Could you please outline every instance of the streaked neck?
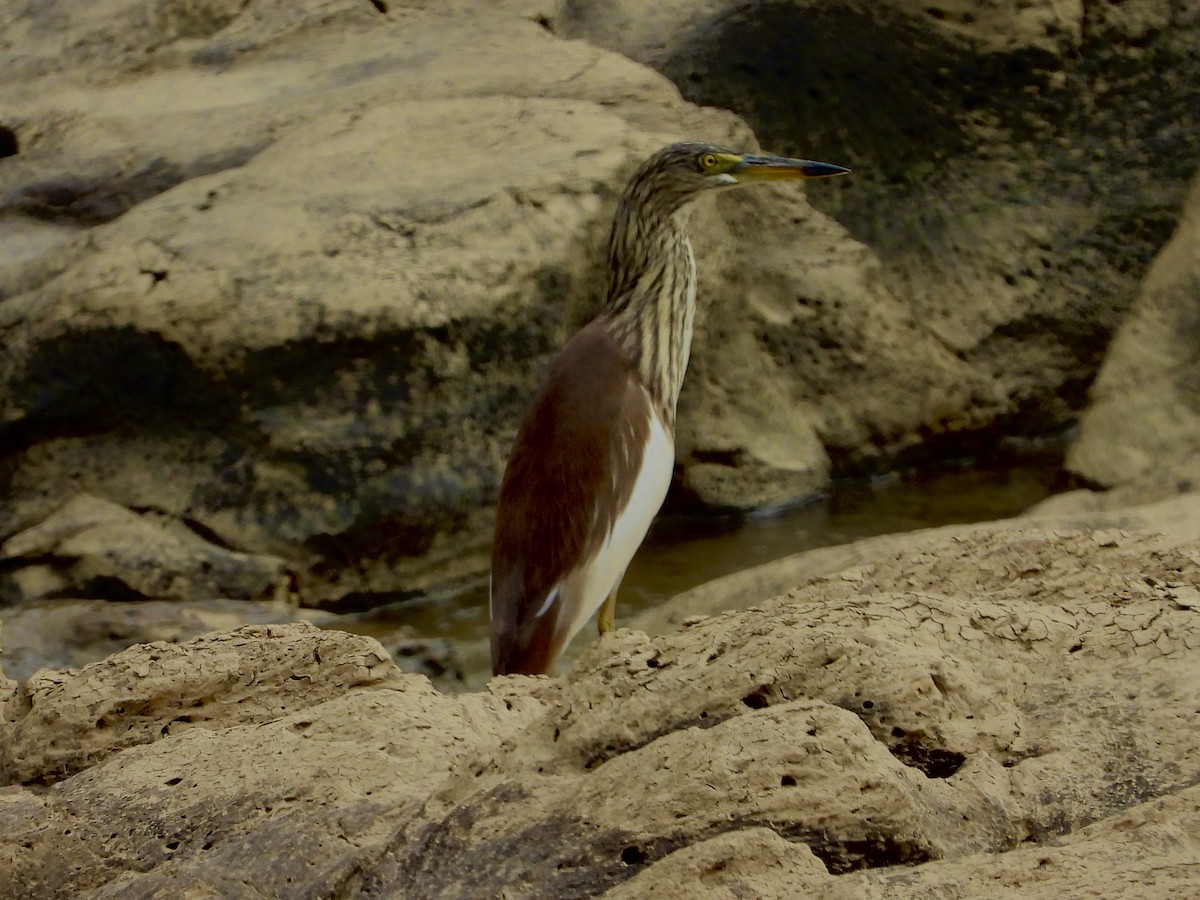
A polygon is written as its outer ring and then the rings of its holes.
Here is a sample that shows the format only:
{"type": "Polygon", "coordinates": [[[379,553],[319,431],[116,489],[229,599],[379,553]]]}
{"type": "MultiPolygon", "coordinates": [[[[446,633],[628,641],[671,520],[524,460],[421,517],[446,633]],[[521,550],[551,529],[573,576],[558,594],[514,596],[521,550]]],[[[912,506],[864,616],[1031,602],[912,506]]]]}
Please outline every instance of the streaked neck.
{"type": "Polygon", "coordinates": [[[643,381],[669,424],[673,427],[677,402],[689,359],[695,311],[696,269],[691,246],[684,229],[688,208],[658,218],[623,200],[618,209],[609,243],[609,290],[604,318],[615,339],[633,358],[643,381]]]}

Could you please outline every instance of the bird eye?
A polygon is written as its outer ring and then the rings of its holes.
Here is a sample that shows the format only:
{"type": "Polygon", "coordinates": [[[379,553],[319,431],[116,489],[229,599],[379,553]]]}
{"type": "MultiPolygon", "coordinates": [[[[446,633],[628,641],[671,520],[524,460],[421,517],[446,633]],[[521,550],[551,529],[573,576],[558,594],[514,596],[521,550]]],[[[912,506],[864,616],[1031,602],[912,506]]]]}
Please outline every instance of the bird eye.
{"type": "Polygon", "coordinates": [[[703,170],[710,170],[718,165],[718,158],[713,153],[706,153],[700,156],[699,161],[700,165],[703,170]]]}

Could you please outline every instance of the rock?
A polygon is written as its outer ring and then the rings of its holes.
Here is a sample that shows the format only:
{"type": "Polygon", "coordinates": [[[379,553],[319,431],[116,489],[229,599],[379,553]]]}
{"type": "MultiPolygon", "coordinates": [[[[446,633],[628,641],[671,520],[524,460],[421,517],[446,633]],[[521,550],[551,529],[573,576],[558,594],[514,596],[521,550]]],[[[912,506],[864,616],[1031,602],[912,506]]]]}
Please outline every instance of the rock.
{"type": "Polygon", "coordinates": [[[788,840],[770,828],[753,826],[722,833],[669,854],[653,865],[642,869],[629,880],[604,894],[605,900],[633,900],[637,898],[671,895],[686,897],[698,897],[722,895],[755,897],[764,900],[781,900],[804,895],[807,888],[833,900],[857,900],[867,895],[854,893],[841,882],[847,876],[832,876],[805,843],[788,840]]]}
{"type": "MultiPolygon", "coordinates": [[[[745,118],[763,145],[780,152],[839,162],[854,169],[852,177],[807,197],[877,255],[880,265],[839,274],[836,257],[827,270],[825,240],[803,237],[795,249],[842,287],[861,277],[885,300],[860,307],[864,294],[815,296],[790,289],[750,263],[738,303],[718,305],[696,358],[707,372],[745,371],[747,348],[736,336],[754,335],[753,366],[764,360],[778,387],[738,391],[729,406],[749,405],[745,423],[735,413],[721,420],[742,433],[771,433],[785,417],[761,413],[796,406],[812,413],[836,472],[874,470],[885,460],[926,458],[950,451],[968,456],[993,450],[995,432],[1037,434],[1062,428],[1083,410],[1088,387],[1153,258],[1169,238],[1200,161],[1200,61],[1194,56],[1200,21],[1164,0],[1123,7],[1021,0],[982,3],[893,0],[874,4],[673,0],[648,11],[636,0],[580,0],[560,6],[555,29],[640,60],[670,78],[691,102],[731,109],[745,118]],[[942,344],[956,364],[916,349],[930,338],[942,344]],[[1147,92],[1146,66],[1162,66],[1164,79],[1147,92]],[[925,354],[935,363],[927,369],[915,361],[925,354]],[[1192,126],[1163,129],[1164,121],[1192,126]]],[[[694,378],[686,389],[682,428],[691,429],[702,386],[694,378]]],[[[1189,347],[1187,332],[1156,324],[1169,346],[1189,347]]],[[[733,442],[720,431],[717,439],[707,446],[720,451],[733,442]]]]}
{"type": "Polygon", "coordinates": [[[279,558],[234,552],[202,538],[174,517],[153,513],[137,513],[101,498],[80,493],[42,522],[0,543],[0,561],[12,574],[0,580],[0,601],[18,603],[45,598],[80,596],[114,599],[154,598],[159,600],[286,597],[289,579],[284,562],[279,558]]]}
{"type": "Polygon", "coordinates": [[[300,610],[286,603],[218,600],[200,602],[69,600],[28,604],[4,610],[6,629],[0,642],[8,674],[22,681],[39,669],[80,668],[135,644],[163,641],[177,643],[213,630],[231,630],[245,624],[280,624],[305,620],[328,628],[341,620],[334,614],[300,610]]]}
{"type": "Polygon", "coordinates": [[[5,612],[6,629],[0,639],[6,673],[20,681],[29,678],[39,669],[80,668],[133,645],[156,642],[179,643],[215,630],[231,630],[246,624],[272,625],[305,621],[323,628],[355,632],[378,640],[401,671],[424,675],[440,690],[461,690],[470,673],[472,686],[482,686],[477,673],[490,670],[487,646],[482,646],[482,658],[464,654],[460,642],[422,636],[411,626],[382,627],[364,623],[363,617],[300,609],[288,603],[214,600],[196,602],[64,600],[21,605],[5,612]]]}
{"type": "Polygon", "coordinates": [[[1053,845],[1026,846],[998,855],[979,854],[949,861],[935,861],[905,870],[869,870],[834,876],[824,869],[802,843],[798,846],[768,829],[752,828],[731,832],[671,854],[604,896],[610,900],[663,895],[702,896],[721,889],[731,895],[782,899],[810,895],[842,900],[875,900],[937,896],[974,897],[995,896],[999,885],[1007,895],[1050,900],[1066,896],[1123,898],[1181,896],[1195,890],[1191,864],[1200,848],[1195,836],[1200,825],[1200,789],[1190,788],[1172,796],[1133,807],[1129,812],[1079,830],[1053,845]]]}
{"type": "MultiPolygon", "coordinates": [[[[52,52],[31,25],[2,118],[15,122],[26,148],[0,173],[9,201],[0,228],[16,250],[0,262],[0,328],[12,350],[0,362],[0,417],[13,502],[0,513],[0,536],[36,526],[81,490],[130,509],[163,511],[238,553],[286,558],[303,604],[329,606],[345,597],[413,595],[484,568],[492,499],[519,416],[551,352],[597,308],[597,274],[615,193],[641,157],[674,137],[691,134],[753,147],[750,131],[728,114],[683,104],[668,81],[619,56],[552,36],[535,21],[537,4],[509,4],[453,16],[410,10],[393,18],[359,2],[308,2],[267,17],[246,10],[185,32],[139,19],[139,7],[110,0],[112,19],[56,22],[52,52]],[[112,77],[77,80],[49,64],[71,22],[90,31],[87,65],[112,77]],[[171,178],[140,178],[156,159],[171,178]]],[[[837,264],[854,272],[870,255],[808,209],[795,189],[730,199],[734,227],[757,219],[774,232],[761,240],[784,272],[798,272],[797,234],[840,245],[837,264]]],[[[764,482],[741,505],[787,498],[823,483],[826,461],[808,422],[798,421],[752,451],[789,475],[783,488],[764,482]]],[[[713,267],[752,249],[731,239],[731,222],[711,208],[696,223],[713,267]]]]}
{"type": "Polygon", "coordinates": [[[1076,490],[1049,497],[1029,510],[1027,516],[1041,521],[1112,526],[1136,530],[1151,530],[1167,533],[1200,537],[1200,492],[1192,491],[1181,493],[1166,490],[1146,479],[1106,491],[1076,490]]]}
{"type": "Polygon", "coordinates": [[[1166,798],[1137,805],[1125,813],[1086,827],[1051,846],[1027,846],[999,856],[976,856],[950,862],[935,862],[917,869],[904,879],[903,895],[895,893],[894,877],[882,872],[854,873],[844,886],[856,897],[986,896],[1002,885],[1006,894],[1043,900],[1074,896],[1122,898],[1184,896],[1195,892],[1197,885],[1192,865],[1200,848],[1200,789],[1192,787],[1166,798]]]}
{"type": "MultiPolygon", "coordinates": [[[[1172,599],[1178,587],[1200,582],[1200,557],[1192,539],[1113,529],[1101,534],[1052,530],[1030,525],[959,532],[792,591],[755,609],[710,617],[662,637],[621,629],[595,644],[561,679],[504,676],[479,693],[441,695],[419,676],[392,676],[299,708],[278,699],[292,682],[254,674],[275,669],[276,645],[246,630],[173,648],[183,673],[223,642],[230,669],[243,673],[236,703],[214,704],[202,727],[175,728],[176,704],[149,707],[130,720],[158,739],[109,752],[38,794],[19,786],[0,792],[0,892],[38,897],[90,891],[98,897],[163,895],[185,882],[198,895],[480,896],[502,890],[509,896],[651,896],[667,888],[688,897],[705,889],[765,896],[921,897],[947,891],[966,897],[993,895],[998,884],[1028,896],[1066,895],[1084,883],[1092,896],[1117,897],[1146,880],[1174,897],[1196,893],[1197,736],[1190,722],[1200,696],[1200,617],[1172,599]]],[[[122,695],[137,673],[108,665],[107,692],[122,695]]],[[[275,634],[298,643],[315,632],[290,625],[275,634]]],[[[0,730],[8,747],[33,713],[0,730]]]]}
{"type": "Polygon", "coordinates": [[[1111,528],[1128,531],[1150,531],[1200,541],[1200,493],[1194,492],[1140,505],[1122,506],[1118,502],[1137,495],[1120,490],[1103,494],[1080,490],[1054,496],[1017,518],[967,526],[951,525],[902,533],[885,534],[848,543],[803,551],[762,565],[751,567],[691,588],[636,616],[629,625],[651,634],[660,634],[723,611],[744,608],[790,590],[793,586],[824,578],[858,581],[871,574],[882,561],[933,552],[947,536],[962,535],[974,541],[992,532],[1027,525],[1033,527],[1070,530],[1111,528]]]}
{"type": "MultiPolygon", "coordinates": [[[[376,617],[373,611],[364,615],[336,615],[322,622],[322,626],[368,635],[376,639],[403,672],[425,676],[438,690],[449,691],[461,690],[466,686],[467,670],[463,654],[464,642],[457,634],[454,638],[428,636],[428,632],[438,632],[437,626],[426,626],[424,634],[422,629],[388,620],[390,616],[376,617]]],[[[472,687],[481,688],[487,677],[473,679],[472,687]]],[[[474,665],[474,674],[482,670],[482,664],[469,659],[474,665]]],[[[490,658],[485,667],[490,677],[490,658]]]]}
{"type": "Polygon", "coordinates": [[[323,631],[309,624],[249,627],[203,637],[183,645],[163,642],[139,645],[80,670],[40,671],[21,686],[19,700],[26,712],[0,735],[0,783],[52,783],[124,749],[190,730],[269,721],[363,687],[393,684],[402,676],[378,643],[368,638],[323,631]]]}
{"type": "MultiPolygon", "coordinates": [[[[1070,422],[1144,268],[1175,225],[1175,206],[1199,159],[1193,22],[1158,1],[1121,14],[1045,3],[942,7],[672,2],[655,8],[526,0],[423,5],[310,0],[268,10],[226,0],[197,3],[104,0],[86,16],[64,1],[22,10],[7,25],[0,115],[0,275],[0,471],[9,501],[0,512],[0,540],[39,526],[81,492],[186,526],[223,550],[285,562],[301,604],[329,608],[417,596],[484,571],[494,492],[517,422],[552,351],[599,307],[604,238],[617,190],[641,157],[683,135],[826,158],[854,166],[854,178],[816,185],[805,195],[798,186],[728,195],[695,216],[703,305],[681,411],[675,503],[757,510],[808,498],[836,475],[992,446],[995,431],[1041,432],[1070,422]],[[684,101],[738,109],[750,121],[684,101]]],[[[8,574],[29,592],[65,590],[55,575],[31,562],[8,574]]]]}
{"type": "MultiPolygon", "coordinates": [[[[1196,182],[1175,235],[1155,260],[1130,313],[1113,342],[1091,393],[1091,402],[1066,459],[1067,468],[1093,483],[1105,487],[1135,486],[1143,496],[1149,493],[1165,496],[1200,485],[1200,305],[1200,181],[1196,182]]],[[[1128,505],[1130,498],[1124,495],[1114,501],[1128,505]]]]}
{"type": "MultiPolygon", "coordinates": [[[[262,724],[233,725],[240,717],[227,718],[224,730],[192,729],[188,734],[122,752],[107,765],[96,767],[51,789],[56,797],[47,803],[22,790],[0,794],[0,886],[10,893],[20,873],[35,873],[47,890],[104,887],[103,897],[176,892],[180,883],[233,898],[260,889],[271,895],[310,896],[362,880],[361,862],[384,851],[396,828],[386,818],[411,816],[436,784],[482,749],[515,732],[543,707],[524,692],[501,688],[477,695],[442,696],[418,676],[399,676],[387,689],[355,691],[262,724]],[[39,841],[20,846],[49,821],[70,822],[63,843],[39,841]],[[112,869],[88,864],[97,837],[118,855],[112,869]],[[61,847],[71,846],[76,873],[62,871],[61,847]],[[127,824],[95,831],[91,823],[119,819],[127,824]]],[[[252,671],[259,657],[247,646],[242,660],[252,671]]]]}
{"type": "Polygon", "coordinates": [[[460,688],[464,685],[466,676],[458,656],[454,642],[446,639],[430,639],[415,635],[396,639],[389,643],[387,650],[402,671],[425,676],[441,690],[460,688]]]}
{"type": "MultiPolygon", "coordinates": [[[[8,678],[5,672],[5,664],[2,641],[0,642],[0,729],[20,714],[18,697],[19,691],[18,683],[8,678]]],[[[4,629],[3,622],[0,622],[0,638],[2,638],[4,629]]]]}

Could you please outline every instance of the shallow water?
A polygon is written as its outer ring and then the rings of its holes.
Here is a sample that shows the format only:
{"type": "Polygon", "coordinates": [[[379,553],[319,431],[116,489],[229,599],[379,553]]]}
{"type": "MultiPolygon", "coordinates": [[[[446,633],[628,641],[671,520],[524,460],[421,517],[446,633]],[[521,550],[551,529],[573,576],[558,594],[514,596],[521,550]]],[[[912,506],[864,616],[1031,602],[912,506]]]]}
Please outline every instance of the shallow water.
{"type": "MultiPolygon", "coordinates": [[[[768,515],[709,518],[661,516],[626,573],[617,610],[619,625],[641,611],[694,586],[731,573],[810,549],[846,543],[867,537],[945,525],[1001,519],[1018,514],[1054,493],[1059,467],[1040,463],[1001,469],[951,468],[931,474],[840,487],[819,503],[768,515]]],[[[400,625],[425,637],[451,640],[462,649],[462,662],[473,682],[488,634],[486,576],[481,576],[478,584],[453,596],[399,604],[378,609],[336,626],[376,636],[385,643],[400,625]]]]}

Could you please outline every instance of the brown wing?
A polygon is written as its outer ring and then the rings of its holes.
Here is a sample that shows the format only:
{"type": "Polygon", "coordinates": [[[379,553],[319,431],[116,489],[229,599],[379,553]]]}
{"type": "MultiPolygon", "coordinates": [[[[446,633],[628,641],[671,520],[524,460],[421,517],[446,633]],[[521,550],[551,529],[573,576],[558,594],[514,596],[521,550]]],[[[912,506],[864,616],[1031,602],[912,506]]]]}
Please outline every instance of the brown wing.
{"type": "Polygon", "coordinates": [[[492,557],[491,628],[493,669],[497,673],[547,673],[561,650],[558,624],[563,608],[562,597],[544,610],[551,593],[603,540],[629,499],[650,425],[645,395],[631,361],[601,326],[593,322],[574,337],[558,355],[521,426],[512,449],[501,488],[492,557]],[[626,440],[637,452],[613,452],[626,440]]]}

